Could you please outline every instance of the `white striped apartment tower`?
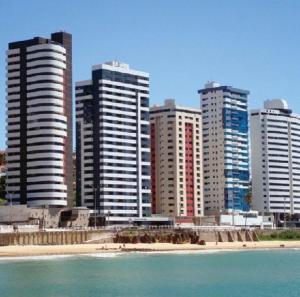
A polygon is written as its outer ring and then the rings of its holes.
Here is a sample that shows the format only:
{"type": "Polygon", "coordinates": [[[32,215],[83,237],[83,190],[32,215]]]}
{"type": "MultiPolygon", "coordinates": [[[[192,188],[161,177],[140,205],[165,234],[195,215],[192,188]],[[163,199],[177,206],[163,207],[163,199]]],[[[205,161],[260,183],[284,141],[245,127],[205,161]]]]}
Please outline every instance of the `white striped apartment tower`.
{"type": "Polygon", "coordinates": [[[95,209],[99,215],[108,217],[110,223],[115,224],[127,223],[131,218],[139,218],[151,215],[150,178],[149,100],[149,75],[144,72],[130,69],[128,65],[114,61],[94,66],[92,70],[92,80],[76,82],[76,118],[77,186],[77,205],[95,209]]]}
{"type": "Polygon", "coordinates": [[[7,181],[6,186],[7,198],[16,204],[26,204],[30,206],[39,206],[43,205],[54,206],[66,206],[68,201],[72,196],[72,121],[72,88],[71,51],[71,35],[63,32],[51,34],[51,39],[38,37],[28,40],[10,43],[7,52],[7,181]]]}
{"type": "Polygon", "coordinates": [[[191,221],[195,217],[203,216],[203,184],[202,143],[202,120],[201,111],[197,109],[175,105],[175,100],[169,99],[161,106],[153,106],[150,110],[151,136],[151,178],[152,200],[152,212],[156,214],[161,214],[167,216],[175,217],[183,222],[191,221]]]}
{"type": "Polygon", "coordinates": [[[300,213],[300,116],[288,109],[287,101],[279,99],[264,101],[264,108],[259,110],[253,110],[251,113],[251,154],[252,158],[251,165],[252,172],[253,204],[256,210],[277,214],[278,218],[282,217],[284,213],[295,214],[300,213]]]}
{"type": "Polygon", "coordinates": [[[248,130],[248,91],[228,86],[222,86],[214,82],[206,84],[204,89],[198,91],[201,96],[201,104],[203,124],[203,153],[204,175],[204,195],[205,211],[208,215],[225,211],[246,211],[250,209],[246,199],[249,189],[249,153],[248,130]]]}

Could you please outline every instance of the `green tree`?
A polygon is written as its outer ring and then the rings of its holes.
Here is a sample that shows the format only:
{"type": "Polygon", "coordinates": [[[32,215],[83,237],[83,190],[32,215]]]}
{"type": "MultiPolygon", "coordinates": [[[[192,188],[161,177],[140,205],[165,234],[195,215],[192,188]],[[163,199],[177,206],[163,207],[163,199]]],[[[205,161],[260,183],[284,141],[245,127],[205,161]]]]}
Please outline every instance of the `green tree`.
{"type": "MultiPolygon", "coordinates": [[[[252,189],[250,186],[249,189],[244,199],[246,200],[244,201],[248,204],[246,205],[249,205],[249,210],[251,210],[252,200],[252,189]]],[[[248,215],[246,212],[245,223],[245,230],[247,226],[247,221],[248,215]]]]}
{"type": "Polygon", "coordinates": [[[1,176],[0,179],[0,199],[5,199],[5,180],[6,180],[5,176],[1,176]]]}
{"type": "Polygon", "coordinates": [[[0,205],[2,205],[6,203],[7,202],[5,198],[5,180],[6,180],[5,176],[1,176],[0,179],[0,205]]]}
{"type": "Polygon", "coordinates": [[[253,196],[252,195],[252,189],[249,189],[249,190],[246,196],[245,197],[245,201],[249,206],[251,208],[253,196]]]}

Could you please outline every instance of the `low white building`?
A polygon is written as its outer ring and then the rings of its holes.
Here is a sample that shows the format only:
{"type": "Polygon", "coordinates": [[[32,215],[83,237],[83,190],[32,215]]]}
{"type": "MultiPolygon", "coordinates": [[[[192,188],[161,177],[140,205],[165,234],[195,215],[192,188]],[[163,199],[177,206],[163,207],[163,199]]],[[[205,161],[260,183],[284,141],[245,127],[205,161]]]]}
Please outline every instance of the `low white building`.
{"type": "Polygon", "coordinates": [[[250,211],[248,212],[234,212],[220,215],[220,225],[223,226],[249,227],[271,228],[273,228],[274,224],[273,223],[273,217],[271,216],[264,216],[258,213],[258,211],[250,211]]]}

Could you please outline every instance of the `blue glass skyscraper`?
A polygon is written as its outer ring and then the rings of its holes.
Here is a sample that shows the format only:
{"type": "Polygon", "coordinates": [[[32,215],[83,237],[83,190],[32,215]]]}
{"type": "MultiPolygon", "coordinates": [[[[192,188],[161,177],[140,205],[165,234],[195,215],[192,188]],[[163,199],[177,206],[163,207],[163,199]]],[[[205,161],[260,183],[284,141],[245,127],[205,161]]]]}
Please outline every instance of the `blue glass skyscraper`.
{"type": "Polygon", "coordinates": [[[198,91],[201,96],[201,106],[203,117],[203,149],[204,179],[204,200],[205,210],[207,214],[215,213],[223,211],[245,211],[249,210],[249,206],[245,200],[249,190],[249,165],[248,114],[248,91],[227,86],[222,86],[213,82],[205,85],[205,88],[198,91]]]}

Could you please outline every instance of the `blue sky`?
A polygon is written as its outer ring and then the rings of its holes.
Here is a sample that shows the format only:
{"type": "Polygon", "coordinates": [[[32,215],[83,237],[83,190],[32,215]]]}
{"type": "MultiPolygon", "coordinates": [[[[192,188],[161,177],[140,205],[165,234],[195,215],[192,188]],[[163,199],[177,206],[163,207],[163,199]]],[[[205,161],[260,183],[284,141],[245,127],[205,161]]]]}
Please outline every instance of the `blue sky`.
{"type": "Polygon", "coordinates": [[[68,0],[34,1],[0,0],[0,148],[5,148],[5,52],[8,42],[31,38],[38,35],[48,37],[51,32],[64,30],[73,34],[73,81],[89,79],[92,65],[111,60],[118,60],[128,63],[133,68],[149,72],[151,81],[151,104],[162,103],[165,98],[175,98],[177,103],[198,107],[200,103],[197,91],[207,80],[214,80],[220,83],[250,90],[250,108],[259,108],[264,100],[272,98],[286,98],[294,112],[300,113],[300,30],[300,1],[287,0],[283,1],[257,0],[246,1],[238,0],[209,1],[191,0],[97,0],[74,1],[68,0]]]}

